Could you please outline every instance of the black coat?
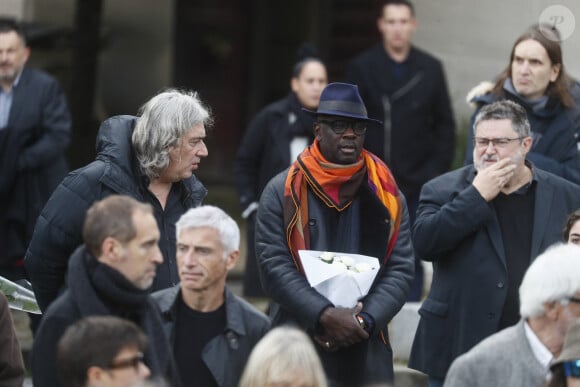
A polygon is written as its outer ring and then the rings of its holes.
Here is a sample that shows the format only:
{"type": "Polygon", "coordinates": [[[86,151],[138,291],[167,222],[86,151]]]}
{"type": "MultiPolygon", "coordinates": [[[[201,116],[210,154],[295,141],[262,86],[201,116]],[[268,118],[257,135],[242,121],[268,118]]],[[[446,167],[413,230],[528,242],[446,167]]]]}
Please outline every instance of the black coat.
{"type": "MultiPolygon", "coordinates": [[[[381,262],[381,268],[368,294],[362,299],[364,312],[369,314],[374,319],[375,327],[373,334],[368,340],[341,350],[339,354],[356,357],[361,364],[353,363],[348,375],[362,382],[392,382],[393,375],[392,360],[392,353],[388,340],[387,325],[405,303],[414,271],[414,259],[409,226],[409,218],[404,198],[402,198],[402,218],[396,244],[386,264],[382,258],[386,256],[391,219],[387,210],[372,192],[368,185],[363,184],[359,190],[360,215],[359,220],[359,246],[357,251],[344,251],[348,253],[355,253],[378,257],[381,262]],[[383,342],[381,335],[386,338],[387,344],[383,342]]],[[[256,235],[256,248],[265,291],[280,308],[270,308],[274,326],[294,322],[310,333],[315,332],[319,318],[324,309],[332,305],[329,300],[310,286],[306,277],[297,270],[288,247],[284,226],[283,213],[283,194],[287,170],[272,179],[266,188],[261,198],[257,216],[256,235]]],[[[317,219],[316,206],[325,206],[312,196],[308,197],[310,235],[323,235],[325,219],[317,219]]],[[[316,243],[324,238],[312,238],[310,249],[314,250],[329,251],[329,246],[316,243]]],[[[323,364],[337,360],[319,349],[323,364]]]]}
{"type": "Polygon", "coordinates": [[[56,79],[44,72],[26,67],[22,71],[18,84],[13,87],[13,100],[6,127],[0,131],[0,264],[12,264],[15,260],[23,258],[30,240],[36,220],[48,198],[68,171],[64,152],[70,140],[71,120],[65,97],[56,79]]]}
{"type": "MultiPolygon", "coordinates": [[[[433,263],[433,280],[429,294],[423,303],[419,312],[421,316],[412,348],[409,366],[437,378],[443,378],[454,359],[467,351],[479,342],[497,331],[503,306],[507,297],[508,277],[504,244],[499,223],[492,205],[484,200],[472,184],[476,170],[470,165],[440,176],[425,184],[422,190],[416,219],[413,229],[413,240],[417,256],[433,263]]],[[[549,246],[561,240],[561,230],[568,213],[580,207],[580,187],[561,178],[539,169],[535,169],[536,186],[530,256],[530,263],[549,246]]]]}
{"type": "MultiPolygon", "coordinates": [[[[440,61],[413,46],[406,61],[407,73],[402,85],[395,87],[390,69],[393,63],[383,47],[379,44],[356,57],[347,68],[346,80],[358,85],[359,91],[368,111],[368,116],[389,123],[389,117],[385,113],[386,106],[390,106],[390,121],[392,128],[390,145],[391,159],[386,161],[403,193],[409,198],[418,196],[422,184],[434,177],[448,171],[454,158],[455,138],[455,125],[443,69],[440,61]]],[[[364,147],[384,160],[385,131],[383,125],[369,124],[364,147]]]]}
{"type": "Polygon", "coordinates": [[[314,140],[313,129],[314,118],[303,111],[294,93],[290,93],[287,97],[271,104],[264,108],[250,123],[244,135],[238,150],[234,165],[234,177],[243,215],[247,220],[247,253],[244,280],[244,295],[251,297],[266,297],[260,284],[256,260],[254,242],[255,216],[255,210],[261,194],[268,181],[278,173],[289,167],[291,163],[290,144],[295,137],[306,137],[308,145],[314,140]]]}
{"type": "MultiPolygon", "coordinates": [[[[65,284],[65,276],[68,259],[76,247],[82,244],[82,237],[81,233],[86,211],[94,202],[112,194],[120,194],[127,195],[143,202],[151,202],[155,199],[148,192],[148,180],[141,172],[132,150],[131,137],[136,117],[128,116],[116,116],[107,120],[102,124],[97,137],[97,159],[84,167],[70,173],[57,188],[40,215],[26,256],[25,263],[39,305],[43,312],[56,297],[65,284]]],[[[178,183],[181,191],[181,199],[177,208],[154,212],[161,234],[159,245],[164,258],[163,264],[157,266],[157,273],[152,289],[156,290],[170,287],[179,282],[175,260],[176,243],[175,224],[181,215],[190,208],[199,206],[208,192],[197,177],[193,176],[178,183]]]]}
{"type": "Polygon", "coordinates": [[[272,103],[259,112],[249,125],[245,132],[239,147],[234,165],[234,176],[241,206],[244,211],[253,202],[257,203],[264,188],[270,179],[280,172],[288,168],[293,160],[290,160],[290,144],[295,136],[308,137],[308,146],[314,140],[313,127],[314,119],[302,111],[296,96],[292,93],[285,98],[272,103]]]}
{"type": "MultiPolygon", "coordinates": [[[[99,262],[83,246],[78,248],[70,259],[70,275],[68,279],[68,288],[48,309],[44,316],[34,339],[31,363],[34,387],[60,387],[56,371],[56,351],[58,342],[68,327],[83,317],[99,315],[100,316],[112,315],[131,320],[141,328],[147,337],[148,345],[145,354],[145,362],[150,369],[152,376],[162,376],[174,386],[179,386],[179,380],[168,339],[163,330],[160,311],[151,297],[147,294],[138,305],[123,304],[122,300],[126,298],[131,300],[140,299],[143,291],[131,286],[121,273],[111,268],[101,271],[114,285],[124,281],[124,290],[115,293],[119,297],[112,301],[110,295],[104,295],[95,285],[94,273],[97,265],[106,266],[99,262]]],[[[114,293],[116,289],[112,289],[109,293],[114,293]]]]}
{"type": "MultiPolygon", "coordinates": [[[[238,297],[226,288],[225,292],[226,326],[223,333],[211,339],[204,347],[201,356],[205,364],[212,374],[219,387],[237,386],[245,367],[247,361],[253,348],[270,328],[270,321],[266,316],[244,300],[238,297]]],[[[175,336],[175,324],[177,316],[177,301],[181,296],[180,285],[171,288],[159,291],[152,295],[159,306],[162,313],[165,332],[173,346],[179,338],[175,336]]],[[[199,354],[191,354],[196,357],[199,354]]]]}

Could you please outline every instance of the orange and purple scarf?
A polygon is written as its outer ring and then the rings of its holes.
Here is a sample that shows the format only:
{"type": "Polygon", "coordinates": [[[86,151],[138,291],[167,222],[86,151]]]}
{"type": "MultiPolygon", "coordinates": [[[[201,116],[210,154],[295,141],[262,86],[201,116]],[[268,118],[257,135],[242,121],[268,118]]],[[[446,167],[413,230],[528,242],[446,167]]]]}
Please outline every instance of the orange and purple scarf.
{"type": "Polygon", "coordinates": [[[370,152],[363,150],[357,163],[346,165],[335,164],[327,161],[320,152],[316,139],[313,144],[304,150],[290,168],[285,184],[284,195],[284,219],[287,241],[296,267],[303,273],[302,266],[299,259],[298,250],[309,249],[310,245],[308,222],[308,202],[307,187],[327,206],[340,212],[349,207],[355,196],[366,173],[368,177],[368,185],[388,211],[391,217],[391,226],[388,239],[388,250],[383,262],[386,263],[396,242],[400,225],[402,210],[401,200],[396,183],[389,169],[383,162],[370,152]]]}

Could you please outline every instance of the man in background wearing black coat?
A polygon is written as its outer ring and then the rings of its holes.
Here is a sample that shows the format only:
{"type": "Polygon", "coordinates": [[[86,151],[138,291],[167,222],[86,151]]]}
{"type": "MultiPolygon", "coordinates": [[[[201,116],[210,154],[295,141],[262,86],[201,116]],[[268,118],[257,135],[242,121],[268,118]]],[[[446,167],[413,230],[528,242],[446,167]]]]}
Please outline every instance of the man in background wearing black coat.
{"type": "Polygon", "coordinates": [[[2,24],[0,28],[0,210],[0,275],[12,280],[25,278],[23,261],[37,217],[52,192],[67,172],[67,167],[64,152],[70,140],[71,120],[65,97],[56,80],[47,73],[25,66],[30,54],[24,34],[15,24],[2,24]]]}
{"type": "MultiPolygon", "coordinates": [[[[427,181],[449,170],[454,157],[455,137],[455,125],[442,64],[435,58],[410,44],[417,23],[412,3],[407,0],[382,0],[377,26],[382,36],[382,42],[362,53],[349,64],[346,77],[349,82],[357,84],[369,114],[383,121],[383,125],[369,125],[364,147],[384,160],[389,167],[406,198],[412,225],[414,220],[421,187],[427,181]]],[[[415,280],[408,299],[414,301],[421,299],[422,293],[423,271],[420,261],[416,261],[415,280]]]]}

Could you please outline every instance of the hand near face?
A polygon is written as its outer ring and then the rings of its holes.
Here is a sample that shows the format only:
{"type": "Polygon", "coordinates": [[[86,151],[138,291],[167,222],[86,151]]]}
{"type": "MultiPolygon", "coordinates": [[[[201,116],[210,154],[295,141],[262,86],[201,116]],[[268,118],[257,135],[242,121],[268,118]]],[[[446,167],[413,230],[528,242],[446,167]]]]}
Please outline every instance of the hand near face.
{"type": "Polygon", "coordinates": [[[496,162],[491,165],[479,170],[472,184],[486,201],[490,201],[496,197],[502,189],[510,180],[514,174],[516,167],[515,163],[512,163],[510,158],[505,158],[497,162],[496,162]]]}

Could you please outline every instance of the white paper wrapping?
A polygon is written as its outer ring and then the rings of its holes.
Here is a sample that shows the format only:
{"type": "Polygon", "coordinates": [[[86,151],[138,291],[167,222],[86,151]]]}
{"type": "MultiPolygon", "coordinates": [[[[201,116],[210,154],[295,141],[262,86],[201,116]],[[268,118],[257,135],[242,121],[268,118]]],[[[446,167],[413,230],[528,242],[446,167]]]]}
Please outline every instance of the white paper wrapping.
{"type": "Polygon", "coordinates": [[[348,256],[354,259],[355,264],[365,262],[371,266],[371,270],[360,273],[355,272],[324,262],[319,258],[323,251],[307,250],[298,250],[306,276],[311,286],[330,301],[337,307],[354,307],[358,301],[367,294],[379,270],[380,265],[377,258],[363,255],[331,252],[332,256],[348,256]]]}

